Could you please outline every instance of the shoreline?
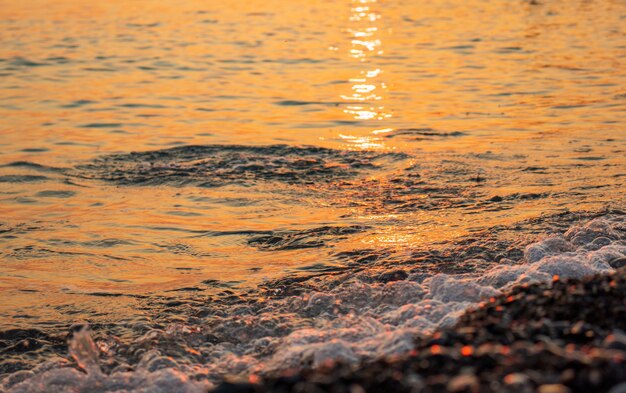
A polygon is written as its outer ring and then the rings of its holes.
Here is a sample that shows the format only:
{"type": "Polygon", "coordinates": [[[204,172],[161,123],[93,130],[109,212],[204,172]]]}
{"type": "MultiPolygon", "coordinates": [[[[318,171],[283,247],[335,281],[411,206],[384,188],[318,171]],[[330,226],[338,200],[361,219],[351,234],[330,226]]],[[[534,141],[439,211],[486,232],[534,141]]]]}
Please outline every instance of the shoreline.
{"type": "MultiPolygon", "coordinates": [[[[311,385],[312,391],[334,389],[364,389],[376,392],[376,377],[387,375],[381,383],[402,385],[384,385],[386,390],[413,391],[422,384],[425,392],[453,391],[502,391],[506,378],[532,391],[547,380],[517,374],[546,366],[542,359],[553,359],[557,371],[572,374],[563,364],[587,356],[590,350],[600,350],[609,337],[618,344],[618,367],[626,356],[626,336],[610,329],[626,329],[620,318],[624,312],[626,240],[625,212],[616,208],[595,212],[562,214],[528,221],[481,239],[492,253],[507,250],[524,255],[517,261],[505,258],[487,268],[469,272],[421,274],[419,266],[372,263],[348,274],[279,281],[260,289],[264,297],[203,306],[178,323],[150,329],[138,339],[122,340],[97,329],[93,339],[77,325],[70,329],[75,337],[68,342],[74,361],[57,357],[28,369],[9,370],[0,383],[0,393],[48,390],[52,381],[63,380],[57,391],[110,391],[121,386],[130,391],[148,389],[143,385],[180,384],[182,391],[205,392],[217,385],[217,391],[301,391],[298,386],[311,385]],[[569,338],[553,330],[542,331],[543,322],[524,323],[558,311],[554,329],[589,329],[575,317],[581,305],[592,315],[599,298],[616,305],[602,321],[593,321],[593,335],[580,348],[571,348],[569,338]],[[530,234],[540,230],[542,240],[527,243],[511,242],[509,231],[530,234]],[[571,287],[582,294],[583,304],[568,300],[567,290],[571,287]],[[246,383],[223,384],[235,375],[245,379],[246,383]],[[481,383],[495,378],[501,385],[496,388],[481,383]],[[554,348],[570,348],[573,354],[561,353],[554,348]],[[350,386],[340,385],[347,380],[352,381],[350,386]],[[458,384],[470,387],[455,390],[458,384]],[[250,380],[264,384],[249,385],[250,380]]],[[[548,373],[547,382],[571,383],[573,391],[598,379],[585,364],[596,364],[586,360],[574,369],[588,374],[563,381],[548,373]]],[[[26,359],[40,340],[27,337],[12,348],[26,359]]],[[[463,242],[457,249],[479,254],[485,251],[463,242]]],[[[55,344],[60,355],[66,348],[62,340],[55,344]]],[[[616,366],[605,359],[600,371],[616,366]]],[[[613,373],[616,382],[624,379],[623,374],[613,373]]]]}
{"type": "Polygon", "coordinates": [[[410,355],[396,359],[378,360],[355,367],[339,363],[330,363],[319,369],[274,378],[260,379],[258,383],[225,382],[212,391],[213,393],[308,392],[328,391],[337,392],[366,392],[370,391],[417,392],[623,392],[626,387],[626,258],[620,258],[621,267],[613,273],[580,279],[556,280],[552,283],[531,284],[517,287],[467,311],[452,330],[439,331],[429,338],[417,339],[410,355]]]}

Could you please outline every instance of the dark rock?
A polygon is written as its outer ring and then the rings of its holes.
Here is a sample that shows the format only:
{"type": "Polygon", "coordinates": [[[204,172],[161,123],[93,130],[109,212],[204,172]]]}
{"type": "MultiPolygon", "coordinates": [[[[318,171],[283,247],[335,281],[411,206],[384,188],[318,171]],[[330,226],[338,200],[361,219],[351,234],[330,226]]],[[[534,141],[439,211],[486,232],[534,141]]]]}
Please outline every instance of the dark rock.
{"type": "Polygon", "coordinates": [[[212,391],[212,393],[254,393],[263,391],[259,386],[251,384],[245,383],[229,383],[227,382],[222,384],[212,391]]]}
{"type": "Polygon", "coordinates": [[[394,271],[386,272],[381,274],[377,277],[377,281],[382,282],[387,282],[404,280],[408,278],[408,273],[403,270],[392,270],[394,271]]]}
{"type": "Polygon", "coordinates": [[[619,258],[614,259],[610,261],[609,260],[609,265],[614,268],[617,269],[621,268],[625,266],[626,266],[626,257],[621,257],[619,258]]]}

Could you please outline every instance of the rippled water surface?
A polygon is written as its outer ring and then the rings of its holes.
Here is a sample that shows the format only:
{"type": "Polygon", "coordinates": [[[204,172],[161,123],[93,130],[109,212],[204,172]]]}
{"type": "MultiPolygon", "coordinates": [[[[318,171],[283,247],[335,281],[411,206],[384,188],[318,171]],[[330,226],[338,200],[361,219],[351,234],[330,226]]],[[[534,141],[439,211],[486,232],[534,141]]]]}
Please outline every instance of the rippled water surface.
{"type": "MultiPolygon", "coordinates": [[[[589,1],[542,0],[434,1],[384,0],[294,1],[277,0],[167,1],[152,0],[89,2],[66,0],[0,0],[0,328],[148,320],[181,303],[206,301],[205,296],[225,296],[285,277],[334,274],[376,261],[390,265],[419,260],[415,254],[493,228],[514,228],[515,223],[543,215],[623,204],[626,173],[626,2],[617,0],[589,1]]],[[[423,266],[424,271],[474,270],[479,267],[449,260],[445,267],[423,266]]],[[[497,262],[499,249],[485,249],[497,262]]]]}

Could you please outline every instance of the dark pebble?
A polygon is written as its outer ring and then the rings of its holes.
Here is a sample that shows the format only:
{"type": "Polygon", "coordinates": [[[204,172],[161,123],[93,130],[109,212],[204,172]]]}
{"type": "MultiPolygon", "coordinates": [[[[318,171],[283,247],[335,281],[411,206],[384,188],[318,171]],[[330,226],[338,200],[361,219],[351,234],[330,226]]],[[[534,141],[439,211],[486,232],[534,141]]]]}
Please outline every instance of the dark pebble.
{"type": "Polygon", "coordinates": [[[612,267],[616,269],[622,268],[622,267],[626,266],[626,257],[620,257],[622,258],[617,258],[610,261],[609,264],[612,267]]]}
{"type": "Polygon", "coordinates": [[[382,282],[388,282],[395,281],[404,280],[408,278],[408,273],[403,270],[393,270],[395,271],[388,272],[381,274],[377,277],[377,281],[382,282]]]}

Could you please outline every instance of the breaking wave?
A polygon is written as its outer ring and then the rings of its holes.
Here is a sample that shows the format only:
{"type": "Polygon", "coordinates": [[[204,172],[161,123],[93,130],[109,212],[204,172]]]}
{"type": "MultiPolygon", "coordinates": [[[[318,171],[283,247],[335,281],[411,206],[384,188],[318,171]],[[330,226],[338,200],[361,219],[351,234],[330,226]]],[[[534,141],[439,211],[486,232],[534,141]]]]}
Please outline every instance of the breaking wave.
{"type": "Polygon", "coordinates": [[[555,280],[574,279],[612,272],[626,263],[626,222],[624,214],[618,211],[574,226],[563,232],[544,235],[542,239],[526,246],[522,257],[516,260],[504,258],[478,273],[448,274],[397,273],[397,269],[387,265],[384,280],[369,280],[355,271],[348,275],[326,276],[317,282],[301,283],[302,292],[293,294],[282,285],[273,285],[265,297],[196,309],[177,322],[148,330],[138,338],[126,341],[118,337],[99,334],[92,338],[85,329],[77,329],[69,343],[69,349],[74,361],[55,357],[30,370],[17,371],[3,378],[1,392],[65,391],[80,392],[144,391],[204,391],[227,376],[264,376],[323,366],[333,362],[355,364],[378,358],[399,356],[413,350],[416,338],[454,327],[460,316],[483,301],[529,283],[549,283],[555,280]]]}

